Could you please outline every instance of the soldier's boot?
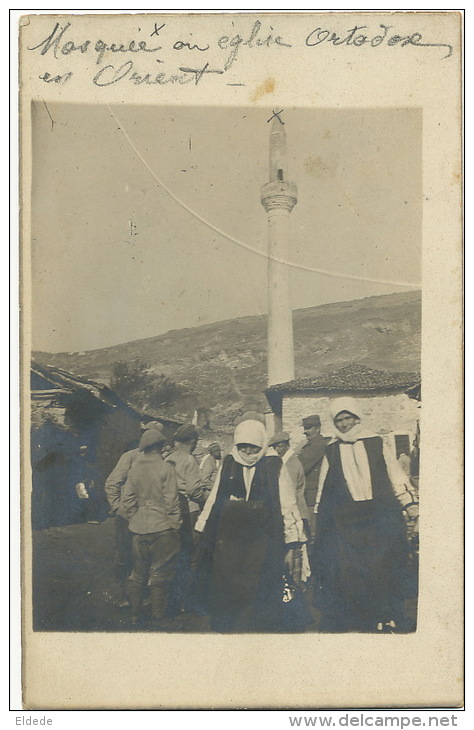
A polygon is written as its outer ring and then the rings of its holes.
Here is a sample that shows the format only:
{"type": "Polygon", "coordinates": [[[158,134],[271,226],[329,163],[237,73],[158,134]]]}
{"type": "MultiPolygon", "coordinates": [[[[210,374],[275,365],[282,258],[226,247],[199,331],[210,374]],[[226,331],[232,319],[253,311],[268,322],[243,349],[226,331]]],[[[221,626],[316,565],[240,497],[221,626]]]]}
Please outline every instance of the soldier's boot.
{"type": "Polygon", "coordinates": [[[140,584],[130,580],[128,584],[128,593],[131,609],[131,620],[132,624],[138,623],[140,616],[144,591],[144,587],[140,584]]]}
{"type": "Polygon", "coordinates": [[[167,618],[166,613],[168,593],[168,589],[167,585],[150,585],[151,617],[150,625],[154,630],[171,632],[179,630],[183,626],[183,622],[173,618],[167,618]]]}
{"type": "Polygon", "coordinates": [[[118,589],[117,594],[116,605],[120,608],[128,607],[130,604],[128,586],[125,581],[118,582],[118,589]]]}

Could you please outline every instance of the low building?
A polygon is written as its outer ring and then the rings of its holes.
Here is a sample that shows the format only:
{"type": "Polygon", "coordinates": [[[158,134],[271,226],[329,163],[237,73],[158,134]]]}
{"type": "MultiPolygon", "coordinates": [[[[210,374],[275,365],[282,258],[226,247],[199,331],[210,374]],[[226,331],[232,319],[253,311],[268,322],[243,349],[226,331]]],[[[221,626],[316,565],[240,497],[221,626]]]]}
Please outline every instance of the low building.
{"type": "Polygon", "coordinates": [[[322,435],[332,436],[335,428],[329,415],[329,401],[335,398],[345,396],[355,397],[360,402],[365,417],[364,421],[370,429],[379,434],[393,434],[398,454],[410,448],[418,433],[420,414],[421,382],[420,374],[412,372],[394,372],[375,370],[359,364],[350,364],[335,371],[319,376],[296,379],[286,383],[274,385],[266,389],[265,393],[270,406],[276,420],[289,433],[294,444],[302,441],[303,437],[301,423],[303,417],[316,413],[320,415],[322,435]]]}
{"type": "Polygon", "coordinates": [[[31,366],[31,457],[33,490],[32,505],[32,522],[35,529],[75,522],[74,511],[70,507],[75,472],[80,446],[88,446],[88,459],[93,463],[98,487],[102,491],[105,480],[123,452],[137,445],[141,432],[140,424],[144,421],[155,420],[161,423],[166,436],[170,438],[181,423],[155,414],[147,415],[138,412],[120,399],[114,391],[105,385],[70,373],[61,369],[33,362],[31,366]]]}

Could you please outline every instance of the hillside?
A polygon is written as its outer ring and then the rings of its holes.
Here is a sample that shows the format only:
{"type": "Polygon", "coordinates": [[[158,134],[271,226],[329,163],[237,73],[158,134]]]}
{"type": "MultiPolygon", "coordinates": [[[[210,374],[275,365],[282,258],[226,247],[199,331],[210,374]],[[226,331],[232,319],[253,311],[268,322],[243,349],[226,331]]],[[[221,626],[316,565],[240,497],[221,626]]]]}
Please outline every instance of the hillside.
{"type": "MultiPolygon", "coordinates": [[[[148,363],[152,372],[167,375],[186,388],[189,393],[167,409],[167,414],[184,420],[190,417],[196,407],[212,408],[215,428],[229,426],[235,414],[251,404],[267,406],[262,391],[266,385],[266,316],[251,316],[180,330],[173,330],[158,336],[85,352],[56,353],[34,352],[33,357],[41,363],[51,365],[109,384],[114,362],[137,359],[148,363]]],[[[325,305],[294,311],[294,326],[296,377],[323,374],[353,362],[384,370],[417,371],[420,367],[421,337],[421,292],[413,291],[325,305]]]]}

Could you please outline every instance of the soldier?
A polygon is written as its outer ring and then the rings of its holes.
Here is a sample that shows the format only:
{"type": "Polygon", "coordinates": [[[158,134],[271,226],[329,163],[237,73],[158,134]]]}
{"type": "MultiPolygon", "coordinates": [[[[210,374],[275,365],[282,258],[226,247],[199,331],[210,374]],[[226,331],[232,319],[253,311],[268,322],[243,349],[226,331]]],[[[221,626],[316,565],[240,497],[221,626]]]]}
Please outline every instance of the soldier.
{"type": "Polygon", "coordinates": [[[207,493],[206,498],[209,492],[212,488],[220,466],[221,460],[221,448],[219,443],[215,442],[209,445],[208,449],[208,453],[202,460],[200,464],[201,476],[201,483],[202,487],[207,493]]]}
{"type": "Polygon", "coordinates": [[[179,493],[182,520],[181,533],[181,549],[178,557],[175,581],[170,596],[169,613],[175,615],[182,611],[190,608],[190,596],[192,573],[194,565],[194,549],[196,538],[194,529],[199,513],[205,502],[206,494],[202,487],[201,474],[198,462],[193,453],[196,448],[199,437],[199,433],[194,425],[182,425],[174,435],[174,451],[168,455],[166,462],[174,466],[175,470],[179,493]]]}
{"type": "Polygon", "coordinates": [[[311,539],[314,540],[315,530],[315,521],[314,509],[321,465],[329,439],[322,437],[320,431],[321,427],[321,423],[319,415],[315,414],[303,418],[302,422],[303,430],[307,440],[298,454],[298,457],[303,466],[306,481],[305,494],[305,498],[309,511],[311,539]]]}
{"type": "Polygon", "coordinates": [[[269,446],[273,447],[276,452],[286,466],[292,482],[295,488],[298,508],[308,537],[310,533],[309,528],[309,512],[305,497],[305,488],[306,484],[303,466],[298,457],[290,446],[290,437],[288,432],[282,431],[274,434],[269,442],[269,446]]]}
{"type": "MultiPolygon", "coordinates": [[[[121,506],[121,494],[132,465],[140,452],[137,447],[124,453],[120,458],[115,467],[105,482],[105,491],[110,508],[110,514],[115,517],[115,540],[116,544],[115,555],[115,578],[119,586],[118,606],[123,607],[129,604],[126,587],[126,582],[132,568],[132,538],[128,528],[128,521],[121,506]]],[[[149,429],[161,431],[162,425],[156,421],[140,424],[144,432],[149,429]]]]}
{"type": "Polygon", "coordinates": [[[178,491],[175,472],[171,465],[164,462],[161,456],[160,448],[165,439],[162,431],[149,429],[142,436],[139,446],[139,454],[133,462],[124,488],[121,502],[124,513],[129,520],[129,529],[132,533],[133,569],[129,581],[129,593],[132,612],[132,625],[139,621],[145,586],[149,586],[152,615],[152,627],[158,630],[169,631],[179,628],[175,622],[170,622],[166,615],[169,588],[174,577],[177,556],[180,548],[180,539],[179,532],[181,521],[178,491]]]}

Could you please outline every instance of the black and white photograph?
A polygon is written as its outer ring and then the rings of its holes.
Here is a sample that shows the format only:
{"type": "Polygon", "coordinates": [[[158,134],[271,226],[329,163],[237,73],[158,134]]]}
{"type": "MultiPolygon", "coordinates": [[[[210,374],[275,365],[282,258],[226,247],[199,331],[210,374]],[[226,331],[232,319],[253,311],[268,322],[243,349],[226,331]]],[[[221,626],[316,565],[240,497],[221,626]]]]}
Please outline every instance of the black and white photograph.
{"type": "Polygon", "coordinates": [[[357,110],[135,108],[35,103],[33,110],[33,214],[32,493],[34,629],[63,631],[320,631],[404,632],[416,629],[420,435],[421,251],[421,169],[422,117],[419,109],[357,110]]]}
{"type": "MultiPolygon", "coordinates": [[[[28,118],[28,140],[23,141],[29,219],[23,229],[23,519],[27,644],[46,647],[59,640],[81,653],[96,640],[107,662],[107,646],[181,647],[173,673],[183,666],[186,645],[200,652],[229,652],[240,667],[245,651],[302,651],[306,661],[318,645],[340,656],[351,645],[352,663],[367,652],[393,661],[389,677],[445,619],[433,616],[432,545],[446,533],[446,551],[457,561],[461,523],[457,509],[433,522],[433,506],[440,493],[430,474],[434,451],[443,449],[456,395],[433,444],[433,359],[425,355],[436,339],[435,287],[444,287],[447,311],[456,312],[459,291],[431,273],[444,236],[433,241],[430,199],[437,200],[436,180],[426,182],[432,127],[414,76],[398,99],[377,103],[377,90],[355,97],[309,98],[279,91],[267,59],[260,83],[248,84],[238,67],[245,54],[255,53],[255,64],[267,53],[296,52],[297,18],[226,16],[233,33],[206,29],[225,22],[214,15],[169,36],[170,47],[183,60],[173,74],[161,57],[171,16],[129,16],[121,33],[103,19],[53,16],[25,29],[24,68],[46,91],[22,95],[22,114],[28,118]],[[92,64],[94,95],[70,93],[79,62],[92,64]],[[206,98],[205,89],[221,83],[234,102],[220,103],[217,89],[206,98]],[[212,40],[222,57],[221,66],[206,55],[212,40]]],[[[448,64],[455,44],[442,33],[431,43],[417,28],[401,33],[374,14],[365,24],[339,17],[340,35],[324,30],[334,18],[306,16],[305,51],[338,56],[348,75],[359,54],[378,73],[373,53],[391,55],[388,66],[417,53],[421,63],[448,64]]],[[[244,691],[215,700],[216,707],[274,707],[279,693],[244,691]]],[[[176,707],[174,692],[147,701],[139,692],[122,697],[122,709],[176,707]]],[[[440,373],[459,360],[455,323],[437,364],[440,373]]],[[[333,676],[315,695],[316,706],[337,707],[333,676]]],[[[53,692],[57,709],[88,709],[88,697],[72,700],[53,692]]],[[[372,694],[354,682],[352,706],[377,706],[372,694]]],[[[403,691],[390,686],[380,700],[403,706],[403,691]]],[[[26,658],[29,683],[41,651],[35,648],[26,658]]],[[[213,702],[182,697],[181,706],[212,708],[213,702]]],[[[456,637],[461,596],[453,587],[456,637]]],[[[460,656],[455,639],[446,666],[453,667],[460,656]]],[[[94,708],[113,709],[106,695],[94,708]]],[[[441,391],[462,386],[447,379],[441,391]]],[[[421,703],[426,692],[413,690],[421,703]]]]}

